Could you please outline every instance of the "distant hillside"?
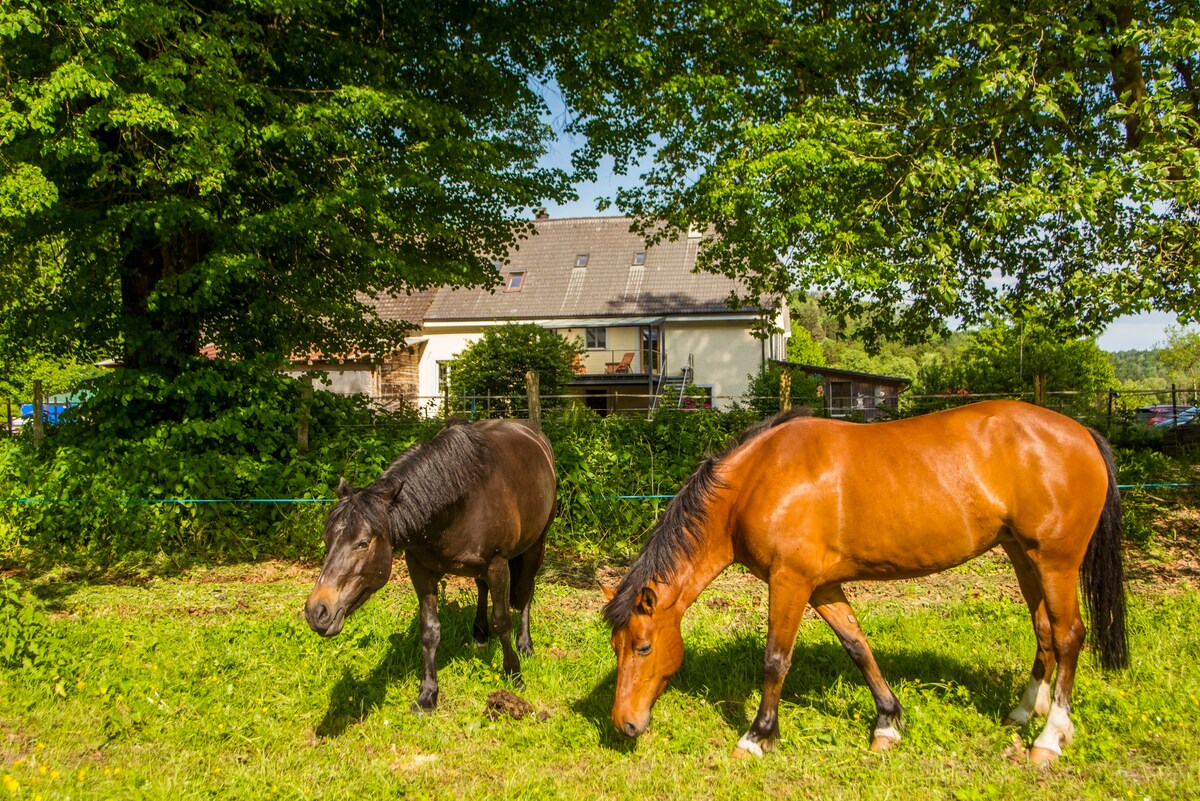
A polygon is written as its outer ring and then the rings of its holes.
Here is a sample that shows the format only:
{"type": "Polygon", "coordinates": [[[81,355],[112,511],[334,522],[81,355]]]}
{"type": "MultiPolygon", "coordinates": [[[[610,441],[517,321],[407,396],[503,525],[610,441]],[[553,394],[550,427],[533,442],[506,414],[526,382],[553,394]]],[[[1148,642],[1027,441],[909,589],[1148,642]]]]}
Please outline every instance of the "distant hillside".
{"type": "Polygon", "coordinates": [[[1165,384],[1169,382],[1169,370],[1162,362],[1160,358],[1161,349],[1151,350],[1127,350],[1107,353],[1108,357],[1114,369],[1118,382],[1155,381],[1160,381],[1165,384]]]}

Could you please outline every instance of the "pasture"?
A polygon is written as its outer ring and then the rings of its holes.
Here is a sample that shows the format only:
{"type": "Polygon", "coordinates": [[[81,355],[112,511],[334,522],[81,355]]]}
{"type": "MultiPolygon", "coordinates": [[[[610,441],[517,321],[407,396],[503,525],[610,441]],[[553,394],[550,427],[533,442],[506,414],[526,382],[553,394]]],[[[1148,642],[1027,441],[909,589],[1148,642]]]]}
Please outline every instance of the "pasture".
{"type": "Polygon", "coordinates": [[[810,613],[802,626],[781,704],[782,742],[764,760],[730,758],[732,748],[753,717],[761,685],[766,606],[765,586],[735,567],[708,588],[684,618],[686,661],[655,708],[650,730],[635,742],[617,735],[610,721],[615,662],[599,612],[603,600],[595,581],[614,584],[624,568],[551,557],[544,569],[534,602],[533,636],[537,653],[523,662],[530,713],[519,719],[484,715],[487,695],[508,686],[495,638],[480,652],[471,643],[475,585],[457,579],[445,585],[442,600],[441,701],[431,715],[410,712],[421,674],[415,599],[401,562],[388,585],[350,619],[341,635],[322,641],[305,624],[300,610],[319,566],[311,563],[278,562],[87,576],[66,570],[9,575],[8,587],[33,593],[46,616],[38,636],[52,644],[67,667],[0,670],[0,795],[28,799],[153,798],[738,798],[750,795],[806,798],[1173,798],[1200,797],[1200,631],[1194,554],[1167,551],[1152,561],[1140,551],[1131,566],[1131,670],[1105,675],[1089,651],[1081,661],[1075,696],[1076,740],[1050,770],[1034,769],[1023,757],[1037,728],[1014,731],[999,724],[1025,687],[1034,644],[1024,605],[1005,557],[993,554],[937,577],[896,583],[855,585],[848,591],[885,674],[905,707],[907,728],[899,749],[878,755],[867,751],[874,708],[863,680],[828,628],[810,613]]]}

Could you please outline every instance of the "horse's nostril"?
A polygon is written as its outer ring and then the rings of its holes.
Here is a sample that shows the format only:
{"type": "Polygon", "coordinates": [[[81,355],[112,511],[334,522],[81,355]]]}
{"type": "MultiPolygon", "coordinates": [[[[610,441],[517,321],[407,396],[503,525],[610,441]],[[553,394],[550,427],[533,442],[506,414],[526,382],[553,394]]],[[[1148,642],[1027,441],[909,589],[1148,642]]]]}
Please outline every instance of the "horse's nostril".
{"type": "Polygon", "coordinates": [[[630,737],[635,737],[639,734],[636,725],[632,722],[627,722],[623,725],[623,730],[626,735],[630,737]]]}

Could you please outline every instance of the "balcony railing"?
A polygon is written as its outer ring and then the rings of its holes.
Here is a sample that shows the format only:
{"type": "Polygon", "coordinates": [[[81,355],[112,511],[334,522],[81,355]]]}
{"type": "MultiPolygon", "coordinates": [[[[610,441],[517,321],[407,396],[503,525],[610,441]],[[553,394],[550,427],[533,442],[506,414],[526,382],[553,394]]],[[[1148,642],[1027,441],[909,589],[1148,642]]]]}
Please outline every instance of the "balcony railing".
{"type": "Polygon", "coordinates": [[[644,354],[637,350],[587,350],[577,361],[576,372],[585,375],[597,375],[644,374],[650,371],[645,366],[644,354]]]}

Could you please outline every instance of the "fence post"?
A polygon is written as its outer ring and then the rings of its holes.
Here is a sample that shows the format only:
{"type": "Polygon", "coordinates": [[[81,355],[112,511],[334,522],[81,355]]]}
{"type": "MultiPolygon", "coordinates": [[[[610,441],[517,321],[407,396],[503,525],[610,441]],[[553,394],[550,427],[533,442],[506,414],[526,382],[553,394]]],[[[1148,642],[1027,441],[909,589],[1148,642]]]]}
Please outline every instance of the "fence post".
{"type": "Polygon", "coordinates": [[[531,370],[526,372],[525,379],[528,402],[529,418],[530,422],[536,429],[541,430],[541,419],[540,390],[539,386],[540,380],[539,373],[535,371],[531,370]]]}
{"type": "Polygon", "coordinates": [[[14,433],[12,419],[13,421],[12,408],[12,398],[6,399],[7,414],[5,420],[5,425],[10,436],[14,433]]]}
{"type": "Polygon", "coordinates": [[[40,379],[33,380],[33,415],[32,419],[33,431],[33,437],[35,444],[43,439],[44,435],[44,427],[43,416],[44,410],[43,385],[40,379]]]}
{"type": "Polygon", "coordinates": [[[309,447],[309,429],[311,409],[311,403],[313,395],[312,379],[308,376],[301,387],[299,417],[297,437],[297,449],[300,454],[306,453],[309,447]]]}
{"type": "Polygon", "coordinates": [[[791,394],[792,370],[790,366],[783,366],[781,369],[779,391],[779,408],[780,412],[790,409],[792,404],[791,394]]]}
{"type": "Polygon", "coordinates": [[[1034,404],[1044,407],[1048,405],[1047,386],[1047,375],[1044,373],[1038,373],[1034,372],[1033,377],[1034,404]]]}

